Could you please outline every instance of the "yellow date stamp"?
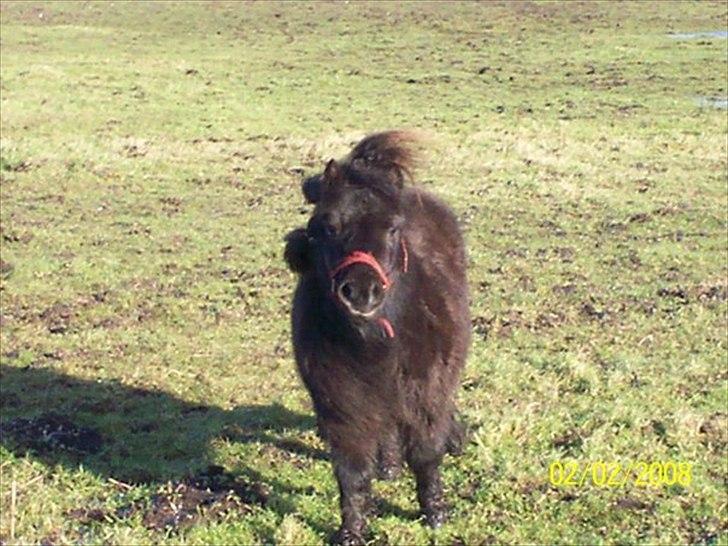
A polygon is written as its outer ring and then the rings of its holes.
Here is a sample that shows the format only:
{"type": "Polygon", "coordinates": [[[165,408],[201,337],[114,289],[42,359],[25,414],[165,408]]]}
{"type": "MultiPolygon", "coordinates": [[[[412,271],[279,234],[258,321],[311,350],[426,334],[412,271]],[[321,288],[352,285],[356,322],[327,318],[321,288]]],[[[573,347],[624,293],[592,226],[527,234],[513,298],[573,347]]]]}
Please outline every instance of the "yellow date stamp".
{"type": "Polygon", "coordinates": [[[686,487],[691,485],[693,477],[692,473],[693,467],[692,463],[676,461],[635,461],[631,462],[605,461],[594,461],[580,462],[571,460],[569,461],[554,461],[549,466],[549,482],[553,485],[559,487],[573,487],[594,486],[604,488],[615,488],[628,486],[656,488],[677,485],[686,487]]]}

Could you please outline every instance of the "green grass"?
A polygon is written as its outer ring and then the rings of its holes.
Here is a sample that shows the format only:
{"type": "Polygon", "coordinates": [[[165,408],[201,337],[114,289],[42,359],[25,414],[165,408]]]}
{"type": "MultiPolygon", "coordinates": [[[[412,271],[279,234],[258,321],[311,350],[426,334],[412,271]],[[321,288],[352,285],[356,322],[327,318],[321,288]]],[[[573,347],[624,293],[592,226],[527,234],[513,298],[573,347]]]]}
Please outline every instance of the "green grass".
{"type": "Polygon", "coordinates": [[[313,172],[369,131],[399,127],[418,128],[431,136],[430,149],[417,181],[451,202],[463,222],[469,248],[474,340],[459,402],[473,434],[462,458],[446,458],[444,475],[453,517],[440,531],[429,531],[418,520],[411,476],[374,486],[387,503],[371,526],[375,544],[677,544],[727,544],[728,441],[726,172],[728,162],[726,110],[699,107],[696,96],[726,97],[727,55],[725,39],[675,40],[667,33],[726,29],[726,5],[720,2],[475,4],[435,3],[41,3],[1,2],[1,76],[2,424],[53,413],[101,433],[104,445],[95,455],[39,448],[5,434],[0,445],[0,539],[2,543],[321,544],[338,525],[336,486],[316,435],[308,397],[296,376],[289,340],[288,308],[295,279],[282,262],[282,237],[306,219],[298,170],[313,172]],[[219,465],[242,482],[267,487],[268,503],[199,519],[189,526],[162,532],[144,523],[155,493],[210,466],[219,465]],[[691,462],[694,476],[690,486],[558,487],[549,484],[549,464],[564,461],[691,462]],[[102,517],[79,517],[81,508],[97,509],[102,517]]]}

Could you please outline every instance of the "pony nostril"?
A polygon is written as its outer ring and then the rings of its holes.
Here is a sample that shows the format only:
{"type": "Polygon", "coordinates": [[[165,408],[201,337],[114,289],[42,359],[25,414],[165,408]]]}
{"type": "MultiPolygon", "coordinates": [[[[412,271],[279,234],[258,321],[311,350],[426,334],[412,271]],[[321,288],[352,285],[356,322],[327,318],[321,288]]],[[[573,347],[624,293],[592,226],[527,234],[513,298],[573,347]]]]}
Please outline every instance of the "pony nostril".
{"type": "Polygon", "coordinates": [[[342,282],[337,289],[338,298],[344,303],[353,311],[363,313],[368,313],[374,310],[380,304],[383,299],[384,290],[380,284],[376,282],[359,284],[354,280],[348,280],[342,282]]]}
{"type": "Polygon", "coordinates": [[[347,301],[351,301],[354,293],[353,289],[350,283],[346,282],[341,285],[339,289],[340,296],[347,301]]]}

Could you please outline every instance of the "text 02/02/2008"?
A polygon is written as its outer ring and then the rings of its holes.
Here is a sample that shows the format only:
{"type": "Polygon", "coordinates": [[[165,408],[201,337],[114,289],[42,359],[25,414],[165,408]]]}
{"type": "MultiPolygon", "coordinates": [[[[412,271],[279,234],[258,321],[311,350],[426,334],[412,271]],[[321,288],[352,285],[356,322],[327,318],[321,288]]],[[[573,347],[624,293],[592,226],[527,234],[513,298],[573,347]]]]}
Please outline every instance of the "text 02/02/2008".
{"type": "Polygon", "coordinates": [[[656,461],[652,462],[640,461],[625,463],[617,461],[595,461],[581,462],[573,461],[554,461],[549,466],[549,482],[553,485],[562,487],[567,486],[578,487],[586,485],[601,487],[623,487],[629,484],[639,487],[659,487],[677,485],[688,487],[692,482],[692,463],[675,461],[656,461]]]}

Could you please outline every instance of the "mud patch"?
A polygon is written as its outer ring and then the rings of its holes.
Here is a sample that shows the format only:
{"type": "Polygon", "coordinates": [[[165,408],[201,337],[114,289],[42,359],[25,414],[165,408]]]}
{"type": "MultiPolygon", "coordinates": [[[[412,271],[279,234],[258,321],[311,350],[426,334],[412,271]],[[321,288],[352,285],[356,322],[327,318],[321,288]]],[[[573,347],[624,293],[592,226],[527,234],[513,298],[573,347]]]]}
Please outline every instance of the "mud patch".
{"type": "Polygon", "coordinates": [[[552,309],[540,313],[534,318],[527,318],[521,310],[511,310],[500,316],[496,316],[493,320],[487,319],[483,323],[474,325],[477,327],[485,327],[485,336],[489,335],[492,330],[501,338],[507,338],[513,335],[515,330],[526,330],[532,333],[537,333],[542,331],[560,327],[568,321],[568,317],[562,312],[558,310],[552,309]]]}
{"type": "Polygon", "coordinates": [[[61,534],[59,530],[54,530],[52,533],[42,538],[39,542],[40,546],[54,546],[61,543],[61,537],[60,539],[61,534]]]}
{"type": "Polygon", "coordinates": [[[2,234],[2,240],[8,243],[17,243],[26,244],[33,239],[33,235],[27,232],[23,233],[15,231],[1,230],[2,234]]]}
{"type": "Polygon", "coordinates": [[[327,461],[329,457],[326,451],[310,446],[305,443],[298,440],[285,439],[273,440],[273,444],[267,444],[261,449],[265,455],[285,461],[300,469],[307,467],[312,460],[327,461]]]}
{"type": "Polygon", "coordinates": [[[177,197],[171,197],[169,196],[160,198],[159,201],[161,203],[163,212],[169,216],[172,216],[181,212],[183,207],[183,200],[177,197]]]}
{"type": "Polygon", "coordinates": [[[625,496],[620,498],[615,501],[615,506],[620,509],[624,510],[637,511],[647,511],[651,513],[653,509],[651,505],[639,499],[629,496],[625,496]]]}
{"type": "Polygon", "coordinates": [[[573,294],[576,290],[576,286],[572,283],[568,283],[561,285],[554,285],[551,290],[554,294],[561,295],[568,295],[573,294]]]}
{"type": "Polygon", "coordinates": [[[479,492],[482,491],[482,479],[479,477],[474,477],[467,480],[467,482],[458,489],[457,493],[458,497],[468,501],[474,502],[479,492]]]}
{"type": "Polygon", "coordinates": [[[49,332],[55,334],[63,334],[68,330],[74,317],[74,312],[70,306],[63,304],[56,304],[44,310],[40,315],[40,318],[45,322],[49,332]]]}
{"type": "Polygon", "coordinates": [[[11,172],[25,172],[29,170],[33,167],[32,163],[22,160],[13,162],[8,160],[4,158],[0,158],[0,171],[11,172]]]}
{"type": "Polygon", "coordinates": [[[608,313],[606,310],[599,307],[595,305],[595,302],[585,302],[581,305],[580,312],[581,315],[590,319],[594,319],[600,321],[607,318],[608,313]]]}
{"type": "Polygon", "coordinates": [[[250,482],[241,477],[234,476],[218,466],[209,466],[204,472],[180,481],[172,481],[162,484],[150,498],[138,498],[115,509],[96,506],[79,507],[66,512],[65,516],[83,526],[124,520],[141,514],[142,523],[147,529],[163,532],[175,532],[204,522],[218,520],[231,513],[246,514],[251,513],[253,505],[266,506],[270,494],[269,487],[259,482],[250,482]]]}
{"type": "Polygon", "coordinates": [[[716,452],[724,452],[728,446],[728,414],[723,412],[719,412],[713,414],[700,425],[699,430],[701,443],[708,448],[713,447],[716,452]]]}
{"type": "Polygon", "coordinates": [[[87,525],[93,522],[102,522],[109,519],[109,514],[104,510],[97,508],[79,508],[77,509],[73,509],[66,513],[66,516],[77,521],[82,524],[87,525]]]}
{"type": "Polygon", "coordinates": [[[540,313],[536,318],[536,321],[532,324],[530,329],[536,331],[540,331],[545,329],[556,328],[566,322],[566,316],[562,312],[555,310],[540,313]]]}
{"type": "MultiPolygon", "coordinates": [[[[126,157],[131,158],[138,158],[146,156],[149,150],[149,146],[147,142],[139,139],[127,139],[127,141],[122,143],[120,153],[126,157]]],[[[132,95],[136,98],[143,98],[143,91],[135,85],[131,90],[135,93],[132,95]]],[[[113,93],[116,94],[121,94],[121,90],[113,93]]]]}
{"type": "Polygon", "coordinates": [[[696,296],[698,300],[705,302],[719,301],[720,302],[728,300],[728,286],[720,284],[706,284],[696,287],[696,296]]]}
{"type": "Polygon", "coordinates": [[[491,317],[482,316],[478,316],[473,319],[472,324],[473,331],[478,335],[484,340],[487,340],[493,328],[494,323],[495,319],[491,317]]]}
{"type": "Polygon", "coordinates": [[[151,504],[144,514],[142,520],[145,527],[152,530],[177,530],[186,528],[203,521],[220,518],[229,513],[234,512],[245,514],[250,513],[253,505],[266,506],[271,492],[268,486],[259,482],[250,482],[226,472],[222,467],[210,466],[204,473],[178,482],[169,482],[160,487],[151,500],[151,504]]]}
{"type": "Polygon", "coordinates": [[[659,289],[656,294],[661,298],[675,300],[680,304],[684,305],[689,303],[690,299],[689,295],[687,291],[681,287],[665,287],[659,289]]]}
{"type": "Polygon", "coordinates": [[[78,454],[95,454],[103,447],[103,438],[97,431],[91,428],[79,426],[64,417],[54,414],[46,414],[33,419],[21,418],[16,418],[0,426],[0,442],[4,443],[8,440],[40,453],[47,453],[60,450],[78,454]]]}
{"type": "Polygon", "coordinates": [[[650,214],[646,213],[637,213],[630,216],[627,223],[645,223],[649,222],[652,218],[650,214]]]}
{"type": "Polygon", "coordinates": [[[0,278],[6,279],[9,278],[14,270],[14,266],[10,263],[1,259],[0,260],[0,278]]]}
{"type": "Polygon", "coordinates": [[[554,438],[551,443],[554,448],[563,449],[567,451],[574,450],[580,450],[583,443],[583,439],[581,433],[575,430],[569,430],[554,438]]]}

